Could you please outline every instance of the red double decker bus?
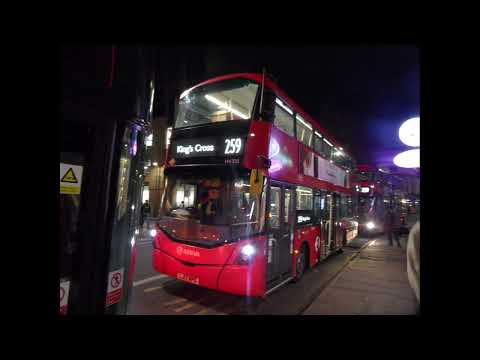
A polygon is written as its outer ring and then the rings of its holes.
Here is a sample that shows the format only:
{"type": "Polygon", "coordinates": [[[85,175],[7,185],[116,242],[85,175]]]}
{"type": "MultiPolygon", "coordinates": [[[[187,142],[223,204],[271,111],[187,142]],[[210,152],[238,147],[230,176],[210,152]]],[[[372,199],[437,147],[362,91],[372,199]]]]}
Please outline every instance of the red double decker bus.
{"type": "Polygon", "coordinates": [[[262,297],[289,281],[298,281],[304,272],[352,240],[358,234],[349,176],[355,166],[354,161],[323,128],[269,78],[262,74],[242,73],[223,76],[206,81],[187,90],[180,97],[165,167],[165,186],[162,202],[162,216],[157,225],[158,231],[153,241],[153,266],[159,272],[204,287],[233,294],[262,297]]]}
{"type": "Polygon", "coordinates": [[[384,231],[383,227],[386,210],[390,206],[391,198],[391,188],[388,184],[385,174],[373,165],[359,164],[356,169],[352,178],[352,187],[357,193],[359,232],[362,234],[378,234],[384,231]]]}

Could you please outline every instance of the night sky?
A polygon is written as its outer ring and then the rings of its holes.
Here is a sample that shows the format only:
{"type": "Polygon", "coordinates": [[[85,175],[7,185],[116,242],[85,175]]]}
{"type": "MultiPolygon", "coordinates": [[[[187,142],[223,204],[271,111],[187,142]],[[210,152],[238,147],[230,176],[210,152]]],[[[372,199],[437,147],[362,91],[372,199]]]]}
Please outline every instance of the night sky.
{"type": "Polygon", "coordinates": [[[280,45],[256,46],[212,47],[213,51],[228,63],[225,72],[260,72],[263,65],[272,74],[281,87],[341,143],[361,163],[391,160],[392,155],[407,149],[398,138],[398,128],[404,120],[419,114],[419,61],[419,48],[413,45],[376,46],[284,46],[280,45]]]}

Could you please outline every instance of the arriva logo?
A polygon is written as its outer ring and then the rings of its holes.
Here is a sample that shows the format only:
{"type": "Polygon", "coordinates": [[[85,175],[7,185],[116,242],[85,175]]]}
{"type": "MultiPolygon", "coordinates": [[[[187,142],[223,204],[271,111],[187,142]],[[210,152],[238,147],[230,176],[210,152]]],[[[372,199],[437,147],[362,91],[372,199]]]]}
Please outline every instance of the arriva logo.
{"type": "Polygon", "coordinates": [[[177,254],[180,255],[188,255],[196,257],[200,257],[200,253],[197,251],[196,251],[179,246],[178,248],[177,246],[177,254]]]}

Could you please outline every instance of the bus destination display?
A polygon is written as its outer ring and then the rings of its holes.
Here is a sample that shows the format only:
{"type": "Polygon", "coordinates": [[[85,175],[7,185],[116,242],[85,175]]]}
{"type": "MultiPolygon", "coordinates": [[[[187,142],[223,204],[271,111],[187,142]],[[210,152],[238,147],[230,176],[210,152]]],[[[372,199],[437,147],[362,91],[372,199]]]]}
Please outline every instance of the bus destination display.
{"type": "Polygon", "coordinates": [[[220,157],[237,156],[243,154],[244,139],[237,137],[229,137],[225,138],[206,138],[196,139],[180,140],[173,143],[172,153],[173,157],[178,158],[209,157],[220,157]]]}

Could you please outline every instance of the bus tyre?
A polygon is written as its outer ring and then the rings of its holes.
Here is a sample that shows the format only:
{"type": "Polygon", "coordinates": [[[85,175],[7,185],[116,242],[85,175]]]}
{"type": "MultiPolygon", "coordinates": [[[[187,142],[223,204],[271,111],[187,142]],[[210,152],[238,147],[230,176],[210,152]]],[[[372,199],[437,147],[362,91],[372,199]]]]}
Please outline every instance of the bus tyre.
{"type": "Polygon", "coordinates": [[[303,244],[299,253],[296,260],[296,274],[293,280],[295,282],[299,282],[302,277],[305,271],[306,263],[306,246],[307,245],[303,244]]]}

